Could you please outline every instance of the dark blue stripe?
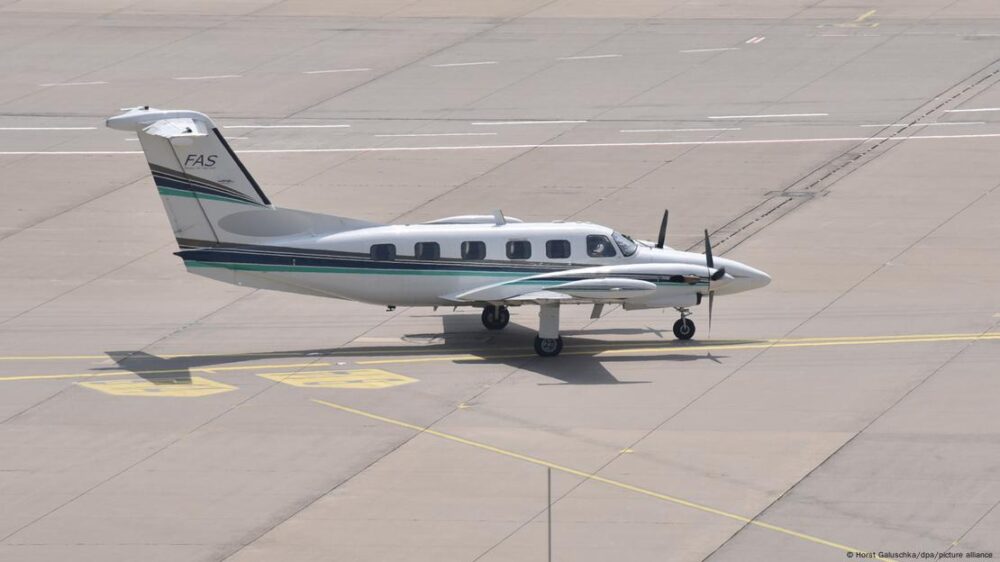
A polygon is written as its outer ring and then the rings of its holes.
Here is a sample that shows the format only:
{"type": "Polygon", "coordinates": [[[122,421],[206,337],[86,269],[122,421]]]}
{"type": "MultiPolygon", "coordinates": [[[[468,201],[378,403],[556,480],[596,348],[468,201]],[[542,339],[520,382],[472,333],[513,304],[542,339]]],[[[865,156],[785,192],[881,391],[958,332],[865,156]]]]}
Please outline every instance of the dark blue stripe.
{"type": "MultiPolygon", "coordinates": [[[[521,264],[513,266],[503,264],[456,260],[435,262],[398,260],[390,261],[376,261],[362,254],[350,255],[344,253],[325,256],[279,253],[256,252],[247,250],[218,249],[191,249],[179,251],[175,254],[187,261],[206,263],[223,263],[292,267],[323,267],[422,272],[430,271],[510,274],[514,273],[527,277],[547,273],[571,270],[588,266],[576,264],[564,267],[521,264]]],[[[621,274],[615,276],[652,282],[682,285],[687,283],[656,275],[634,274],[621,274]]],[[[594,278],[583,276],[567,276],[552,280],[560,283],[594,278]]],[[[296,252],[294,248],[270,247],[276,252],[296,252]]]]}
{"type": "Polygon", "coordinates": [[[446,262],[436,263],[396,260],[397,261],[375,261],[367,258],[340,256],[294,256],[234,251],[219,249],[199,249],[197,250],[183,250],[175,253],[183,259],[206,262],[239,263],[243,264],[318,267],[340,267],[424,271],[428,270],[449,271],[466,271],[512,273],[519,273],[526,276],[559,271],[565,268],[537,267],[514,267],[476,262],[446,262]]]}
{"type": "Polygon", "coordinates": [[[157,174],[153,174],[154,182],[157,187],[164,187],[173,189],[189,191],[237,200],[237,201],[255,204],[259,204],[258,202],[246,197],[237,196],[232,193],[210,188],[191,182],[183,181],[157,174]]]}

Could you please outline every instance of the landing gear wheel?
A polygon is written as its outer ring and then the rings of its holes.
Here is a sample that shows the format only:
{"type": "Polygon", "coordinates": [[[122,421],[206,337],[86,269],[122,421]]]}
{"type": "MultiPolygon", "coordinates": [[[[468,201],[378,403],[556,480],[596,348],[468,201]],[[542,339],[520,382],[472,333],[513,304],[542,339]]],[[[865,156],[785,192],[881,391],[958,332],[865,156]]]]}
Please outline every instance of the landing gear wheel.
{"type": "Polygon", "coordinates": [[[508,325],[510,318],[509,309],[505,306],[499,306],[487,305],[483,310],[481,318],[484,326],[490,330],[500,330],[504,328],[508,325]]]}
{"type": "Polygon", "coordinates": [[[563,347],[563,341],[561,337],[553,338],[546,338],[536,337],[534,344],[535,351],[539,356],[546,357],[552,357],[558,355],[561,351],[563,347]]]}
{"type": "Polygon", "coordinates": [[[689,318],[682,318],[677,320],[673,326],[673,332],[676,337],[681,340],[688,340],[692,338],[696,331],[695,324],[689,318]]]}

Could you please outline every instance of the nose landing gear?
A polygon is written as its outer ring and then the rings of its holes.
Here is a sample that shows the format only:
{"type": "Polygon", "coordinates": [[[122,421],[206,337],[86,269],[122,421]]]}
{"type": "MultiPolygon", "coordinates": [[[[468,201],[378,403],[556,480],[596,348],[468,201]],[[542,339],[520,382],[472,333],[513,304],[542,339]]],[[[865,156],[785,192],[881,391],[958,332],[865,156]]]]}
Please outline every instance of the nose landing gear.
{"type": "Polygon", "coordinates": [[[680,340],[688,340],[692,338],[695,333],[696,329],[694,322],[689,319],[690,311],[686,308],[677,308],[682,317],[673,324],[673,332],[676,338],[680,340]]]}

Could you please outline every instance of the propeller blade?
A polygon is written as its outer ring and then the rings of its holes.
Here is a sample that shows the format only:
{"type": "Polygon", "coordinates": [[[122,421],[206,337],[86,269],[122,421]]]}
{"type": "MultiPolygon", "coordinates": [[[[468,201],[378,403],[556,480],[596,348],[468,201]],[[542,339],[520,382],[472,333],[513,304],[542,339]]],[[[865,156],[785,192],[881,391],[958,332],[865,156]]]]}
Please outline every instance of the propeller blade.
{"type": "MultiPolygon", "coordinates": [[[[715,291],[711,289],[711,282],[721,279],[725,274],[724,268],[721,268],[714,273],[709,273],[709,289],[708,293],[709,299],[708,307],[709,337],[711,337],[711,333],[715,291]]],[[[707,229],[704,229],[706,265],[710,272],[714,267],[714,261],[709,235],[707,229]]]]}
{"type": "Polygon", "coordinates": [[[661,222],[660,228],[656,245],[656,248],[662,249],[664,247],[667,227],[668,222],[669,210],[665,210],[661,222]]]}
{"type": "Polygon", "coordinates": [[[709,268],[714,268],[714,263],[711,246],[707,229],[704,231],[705,243],[705,247],[706,263],[709,268]]]}
{"type": "Polygon", "coordinates": [[[714,297],[715,291],[711,290],[709,292],[708,314],[709,340],[711,337],[712,321],[714,301],[714,297]]]}

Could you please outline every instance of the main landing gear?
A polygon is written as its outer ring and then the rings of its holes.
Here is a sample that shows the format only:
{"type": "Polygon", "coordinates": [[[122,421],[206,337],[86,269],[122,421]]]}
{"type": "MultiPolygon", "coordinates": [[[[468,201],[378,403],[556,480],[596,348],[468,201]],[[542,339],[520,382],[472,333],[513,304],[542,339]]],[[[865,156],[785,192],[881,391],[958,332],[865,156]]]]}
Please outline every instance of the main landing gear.
{"type": "Polygon", "coordinates": [[[508,325],[510,318],[508,307],[501,306],[488,305],[484,307],[481,318],[483,325],[490,330],[501,330],[508,325]]]}
{"type": "Polygon", "coordinates": [[[690,311],[686,308],[677,308],[681,315],[681,318],[674,323],[673,330],[675,337],[681,340],[688,340],[692,338],[695,333],[696,329],[694,322],[689,319],[690,311]]]}
{"type": "MultiPolygon", "coordinates": [[[[539,356],[548,357],[559,355],[563,347],[563,341],[559,334],[559,303],[541,304],[539,313],[540,323],[539,331],[534,343],[534,349],[539,356]]],[[[504,306],[487,305],[483,309],[481,319],[484,326],[490,330],[501,330],[508,325],[510,318],[508,307],[504,306]]]]}
{"type": "Polygon", "coordinates": [[[559,304],[558,302],[549,304],[541,304],[539,311],[539,330],[538,335],[535,340],[534,347],[537,354],[543,357],[550,357],[557,356],[561,351],[563,347],[563,341],[559,334],[559,304]]]}

